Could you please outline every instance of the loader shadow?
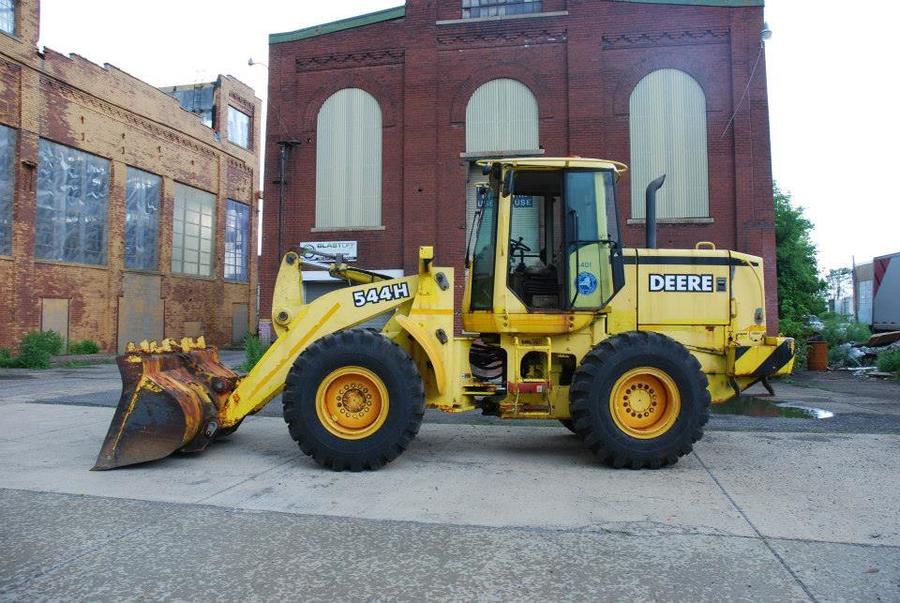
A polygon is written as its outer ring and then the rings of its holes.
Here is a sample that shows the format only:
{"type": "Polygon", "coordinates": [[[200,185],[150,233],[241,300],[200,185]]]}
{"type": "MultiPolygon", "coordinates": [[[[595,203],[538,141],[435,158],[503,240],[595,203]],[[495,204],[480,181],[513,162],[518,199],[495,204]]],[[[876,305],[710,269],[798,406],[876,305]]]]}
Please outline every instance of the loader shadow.
{"type": "Polygon", "coordinates": [[[412,444],[404,457],[413,462],[429,462],[476,463],[480,465],[518,463],[523,462],[550,466],[562,463],[569,467],[605,467],[581,441],[576,435],[553,428],[526,430],[516,427],[493,427],[485,436],[473,441],[462,425],[458,430],[451,428],[439,431],[423,430],[412,444]]]}

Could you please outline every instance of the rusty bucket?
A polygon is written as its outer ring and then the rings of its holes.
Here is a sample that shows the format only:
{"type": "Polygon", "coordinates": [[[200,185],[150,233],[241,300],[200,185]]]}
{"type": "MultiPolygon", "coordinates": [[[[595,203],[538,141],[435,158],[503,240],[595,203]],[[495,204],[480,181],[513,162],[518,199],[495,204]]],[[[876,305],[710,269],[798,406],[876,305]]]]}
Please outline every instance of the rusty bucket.
{"type": "Polygon", "coordinates": [[[827,370],[828,366],[828,345],[826,341],[811,341],[809,344],[809,351],[808,355],[807,366],[810,371],[819,371],[823,372],[827,370]]]}
{"type": "Polygon", "coordinates": [[[219,430],[218,414],[237,382],[238,374],[219,363],[218,349],[206,345],[202,337],[197,340],[184,339],[179,343],[168,339],[158,346],[155,341],[128,345],[127,352],[117,358],[123,386],[118,406],[93,470],[105,470],[164,458],[176,451],[203,451],[219,430]]]}

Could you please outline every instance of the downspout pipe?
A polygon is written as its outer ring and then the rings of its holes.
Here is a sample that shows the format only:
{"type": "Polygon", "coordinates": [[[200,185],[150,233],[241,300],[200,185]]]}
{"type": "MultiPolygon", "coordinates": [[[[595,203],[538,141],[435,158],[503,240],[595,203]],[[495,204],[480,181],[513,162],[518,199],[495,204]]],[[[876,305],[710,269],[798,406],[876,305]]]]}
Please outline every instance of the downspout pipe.
{"type": "Polygon", "coordinates": [[[299,140],[291,139],[278,141],[280,149],[278,183],[279,181],[279,196],[277,214],[277,250],[276,257],[280,265],[280,258],[284,252],[283,241],[283,229],[284,219],[283,215],[285,202],[286,188],[286,172],[289,150],[301,144],[299,140]]]}
{"type": "Polygon", "coordinates": [[[663,185],[667,176],[664,174],[654,180],[647,186],[646,193],[645,221],[646,235],[646,248],[654,250],[657,246],[657,231],[656,202],[656,195],[658,191],[663,185]]]}

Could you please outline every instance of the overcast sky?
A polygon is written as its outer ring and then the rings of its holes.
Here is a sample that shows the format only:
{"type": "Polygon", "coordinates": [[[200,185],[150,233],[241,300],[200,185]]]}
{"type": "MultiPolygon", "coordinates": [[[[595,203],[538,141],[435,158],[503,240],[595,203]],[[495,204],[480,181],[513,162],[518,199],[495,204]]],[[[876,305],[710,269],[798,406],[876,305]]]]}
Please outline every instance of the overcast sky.
{"type": "MultiPolygon", "coordinates": [[[[900,183],[892,180],[900,170],[900,141],[898,49],[895,30],[900,10],[893,0],[858,0],[850,4],[836,0],[767,0],[766,17],[774,36],[766,43],[774,174],[778,184],[805,208],[816,226],[814,235],[823,269],[849,265],[854,254],[858,263],[870,261],[873,256],[900,251],[900,183]]],[[[75,52],[95,62],[112,64],[157,86],[210,81],[219,73],[230,74],[251,85],[265,101],[267,69],[247,66],[248,57],[267,63],[269,33],[292,30],[401,4],[400,0],[332,0],[328,2],[257,0],[250,3],[233,0],[42,0],[41,45],[66,53],[75,52]]]]}

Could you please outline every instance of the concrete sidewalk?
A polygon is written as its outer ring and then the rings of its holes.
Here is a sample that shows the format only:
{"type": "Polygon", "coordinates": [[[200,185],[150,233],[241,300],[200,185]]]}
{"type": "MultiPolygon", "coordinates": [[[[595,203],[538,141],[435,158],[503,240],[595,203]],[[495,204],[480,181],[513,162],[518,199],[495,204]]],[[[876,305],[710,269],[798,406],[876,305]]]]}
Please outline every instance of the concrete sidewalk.
{"type": "Polygon", "coordinates": [[[60,598],[117,599],[121,598],[244,599],[310,598],[671,599],[900,599],[900,436],[711,432],[697,445],[697,452],[665,471],[614,471],[597,465],[578,439],[561,430],[525,427],[426,424],[408,452],[380,472],[358,474],[325,472],[298,451],[281,419],[251,416],[233,437],[198,455],[178,455],[156,463],[104,473],[90,472],[113,409],[78,406],[8,403],[0,421],[0,516],[3,559],[0,563],[0,594],[9,599],[60,598]]]}

